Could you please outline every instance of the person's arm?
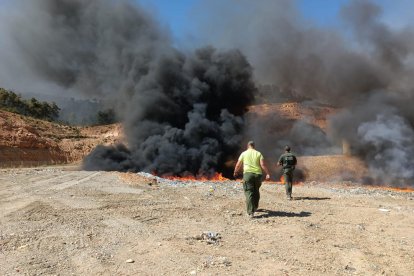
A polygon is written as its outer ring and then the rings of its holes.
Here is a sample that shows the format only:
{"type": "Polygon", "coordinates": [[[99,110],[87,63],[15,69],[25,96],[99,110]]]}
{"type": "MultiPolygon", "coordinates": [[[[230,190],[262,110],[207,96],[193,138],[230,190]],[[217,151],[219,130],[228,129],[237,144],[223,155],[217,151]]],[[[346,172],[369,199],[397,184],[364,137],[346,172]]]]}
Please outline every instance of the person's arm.
{"type": "Polygon", "coordinates": [[[269,180],[270,178],[269,170],[268,169],[263,158],[261,159],[260,160],[260,165],[263,170],[266,174],[266,180],[269,180]]]}
{"type": "Polygon", "coordinates": [[[282,166],[283,164],[282,156],[281,155],[278,161],[277,166],[282,166]]]}
{"type": "Polygon", "coordinates": [[[237,176],[240,170],[243,163],[240,159],[239,159],[236,164],[233,175],[234,177],[238,177],[237,176]]]}

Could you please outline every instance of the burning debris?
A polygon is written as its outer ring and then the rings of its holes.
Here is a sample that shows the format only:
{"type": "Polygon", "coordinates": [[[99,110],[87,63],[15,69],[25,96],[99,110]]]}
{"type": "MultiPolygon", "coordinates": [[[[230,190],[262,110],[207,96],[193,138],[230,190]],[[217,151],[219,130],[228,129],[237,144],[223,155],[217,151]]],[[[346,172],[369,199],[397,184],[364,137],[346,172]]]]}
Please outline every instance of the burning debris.
{"type": "Polygon", "coordinates": [[[137,174],[144,177],[155,181],[159,184],[170,186],[178,186],[201,185],[210,185],[213,192],[216,185],[222,185],[224,181],[230,187],[237,188],[236,185],[240,182],[230,180],[225,178],[218,174],[211,178],[202,177],[200,178],[195,178],[194,176],[188,177],[178,177],[174,176],[170,177],[160,177],[149,173],[143,172],[138,172],[137,174]]]}

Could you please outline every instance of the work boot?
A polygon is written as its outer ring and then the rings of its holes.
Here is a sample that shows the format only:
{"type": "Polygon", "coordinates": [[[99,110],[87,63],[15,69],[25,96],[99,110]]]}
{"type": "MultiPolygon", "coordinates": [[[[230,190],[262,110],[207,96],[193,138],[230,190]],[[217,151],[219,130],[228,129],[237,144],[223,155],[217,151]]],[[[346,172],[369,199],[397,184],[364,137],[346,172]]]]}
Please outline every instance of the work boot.
{"type": "Polygon", "coordinates": [[[291,195],[288,195],[287,198],[287,200],[291,201],[293,199],[291,195]]]}

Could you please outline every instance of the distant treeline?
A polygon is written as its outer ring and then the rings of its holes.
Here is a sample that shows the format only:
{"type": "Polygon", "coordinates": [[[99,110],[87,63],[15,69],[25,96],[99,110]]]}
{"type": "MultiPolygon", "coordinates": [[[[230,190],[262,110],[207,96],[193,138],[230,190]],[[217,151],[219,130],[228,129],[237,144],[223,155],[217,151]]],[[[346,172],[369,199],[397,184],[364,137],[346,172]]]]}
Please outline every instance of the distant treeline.
{"type": "Polygon", "coordinates": [[[50,103],[46,102],[41,102],[34,98],[28,100],[23,98],[19,95],[11,91],[1,88],[0,89],[0,109],[19,114],[32,117],[39,119],[51,121],[55,121],[58,119],[59,115],[60,108],[54,102],[50,103]]]}

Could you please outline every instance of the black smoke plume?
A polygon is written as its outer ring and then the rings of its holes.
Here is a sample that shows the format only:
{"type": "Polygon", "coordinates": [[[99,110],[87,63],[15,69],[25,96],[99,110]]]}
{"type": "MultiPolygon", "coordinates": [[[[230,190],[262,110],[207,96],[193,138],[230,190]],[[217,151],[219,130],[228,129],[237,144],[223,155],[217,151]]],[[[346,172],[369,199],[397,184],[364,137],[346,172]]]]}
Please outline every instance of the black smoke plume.
{"type": "Polygon", "coordinates": [[[239,51],[220,52],[208,46],[187,56],[177,53],[169,57],[163,56],[146,76],[144,81],[135,84],[131,101],[125,108],[125,130],[128,141],[128,150],[125,146],[105,147],[97,147],[84,161],[85,169],[128,170],[143,170],[159,174],[186,175],[211,175],[218,171],[225,173],[232,168],[225,168],[226,161],[234,159],[242,140],[243,120],[241,116],[245,113],[247,105],[252,101],[255,88],[251,79],[251,68],[239,51]]]}
{"type": "Polygon", "coordinates": [[[202,6],[203,10],[214,10],[215,14],[207,14],[210,24],[203,29],[209,33],[210,41],[221,47],[237,47],[243,51],[255,69],[258,82],[273,84],[278,87],[275,91],[290,91],[292,98],[299,99],[312,103],[325,104],[338,108],[339,113],[329,119],[329,126],[326,133],[322,133],[305,122],[289,122],[276,116],[251,118],[248,124],[247,135],[261,141],[264,151],[271,155],[277,156],[283,149],[284,144],[289,144],[300,154],[318,154],[337,153],[343,140],[348,141],[351,146],[352,153],[365,161],[370,170],[370,182],[400,185],[414,185],[414,163],[410,158],[414,153],[414,112],[410,107],[414,101],[414,29],[412,24],[402,27],[390,27],[382,21],[382,9],[371,1],[363,0],[349,1],[340,11],[343,27],[341,31],[330,28],[318,27],[300,14],[293,1],[282,0],[276,1],[271,0],[255,1],[227,1],[225,5],[218,1],[210,1],[202,6]],[[217,26],[228,26],[223,29],[217,26]]]}
{"type": "Polygon", "coordinates": [[[91,0],[33,0],[20,5],[21,11],[10,19],[10,34],[24,61],[38,78],[58,85],[62,91],[103,99],[123,119],[127,145],[100,146],[84,159],[84,168],[88,170],[100,170],[143,171],[177,175],[194,174],[210,175],[218,171],[226,172],[225,163],[237,153],[242,139],[243,118],[247,105],[251,104],[256,89],[252,79],[252,68],[239,50],[220,51],[212,47],[204,47],[193,52],[181,52],[173,47],[168,35],[149,15],[131,1],[91,0]]]}

